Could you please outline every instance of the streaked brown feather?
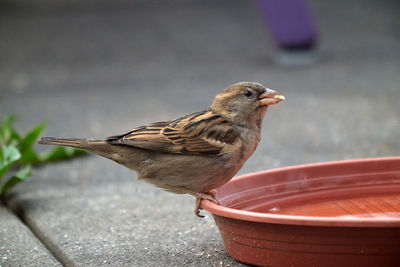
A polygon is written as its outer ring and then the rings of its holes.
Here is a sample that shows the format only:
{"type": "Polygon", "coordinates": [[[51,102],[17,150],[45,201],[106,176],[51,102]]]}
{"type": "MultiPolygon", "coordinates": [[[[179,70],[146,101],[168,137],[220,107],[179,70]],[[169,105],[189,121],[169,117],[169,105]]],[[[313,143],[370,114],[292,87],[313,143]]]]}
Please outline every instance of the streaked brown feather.
{"type": "Polygon", "coordinates": [[[226,144],[231,145],[236,142],[239,135],[233,129],[231,124],[220,116],[209,110],[195,113],[170,121],[153,123],[146,126],[142,126],[134,129],[122,135],[109,137],[105,140],[112,144],[118,144],[127,145],[157,151],[171,153],[194,154],[219,155],[226,144]]]}

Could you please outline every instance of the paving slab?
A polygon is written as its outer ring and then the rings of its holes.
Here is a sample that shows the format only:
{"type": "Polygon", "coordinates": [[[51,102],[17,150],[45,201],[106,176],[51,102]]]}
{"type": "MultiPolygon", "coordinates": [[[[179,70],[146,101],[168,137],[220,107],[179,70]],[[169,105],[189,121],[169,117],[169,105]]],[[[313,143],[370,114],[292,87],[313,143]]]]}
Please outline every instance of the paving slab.
{"type": "Polygon", "coordinates": [[[103,265],[122,266],[149,266],[160,265],[179,266],[183,265],[196,266],[218,266],[222,261],[224,265],[237,263],[226,255],[217,228],[209,215],[204,219],[197,218],[193,213],[194,199],[188,196],[177,196],[167,193],[135,180],[133,173],[101,158],[89,157],[88,158],[46,167],[37,170],[32,180],[18,188],[15,196],[11,195],[8,204],[10,208],[21,214],[27,224],[49,248],[52,253],[66,266],[99,266],[103,265]]]}
{"type": "MultiPolygon", "coordinates": [[[[334,2],[312,1],[323,38],[317,51],[319,59],[315,64],[304,67],[284,68],[273,63],[275,49],[252,2],[234,1],[201,1],[204,5],[196,1],[170,1],[166,4],[154,3],[127,4],[123,1],[112,7],[103,1],[100,6],[82,5],[77,1],[66,9],[51,4],[28,13],[20,6],[9,8],[2,18],[0,55],[3,68],[0,74],[1,102],[0,113],[17,113],[22,116],[17,129],[25,130],[49,118],[46,136],[101,138],[120,133],[145,123],[169,119],[207,107],[220,89],[234,82],[245,80],[258,81],[285,94],[287,100],[269,110],[263,126],[262,143],[239,174],[296,164],[354,158],[400,155],[399,87],[400,81],[400,44],[397,32],[400,21],[396,11],[396,1],[342,1],[334,2]]],[[[8,207],[16,212],[59,261],[68,266],[242,266],[226,254],[218,230],[209,214],[203,220],[193,216],[194,200],[191,196],[170,194],[137,180],[133,172],[101,157],[93,156],[36,168],[32,179],[16,187],[8,197],[8,207]]]]}
{"type": "Polygon", "coordinates": [[[1,223],[0,234],[0,266],[4,267],[9,266],[62,266],[47,249],[25,224],[8,209],[4,206],[0,204],[0,219],[1,223]]]}

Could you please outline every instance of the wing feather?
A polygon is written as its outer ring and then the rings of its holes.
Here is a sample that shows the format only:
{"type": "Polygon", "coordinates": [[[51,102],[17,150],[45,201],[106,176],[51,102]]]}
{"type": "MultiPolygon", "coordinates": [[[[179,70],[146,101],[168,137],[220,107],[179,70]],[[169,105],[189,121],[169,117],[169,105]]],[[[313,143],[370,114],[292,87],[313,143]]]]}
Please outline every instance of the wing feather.
{"type": "Polygon", "coordinates": [[[108,137],[106,141],[112,144],[116,144],[127,145],[140,148],[157,151],[171,153],[192,154],[219,155],[225,146],[234,144],[239,136],[233,129],[230,123],[218,115],[209,110],[191,114],[171,121],[153,123],[148,125],[139,127],[132,130],[121,135],[108,137]]]}

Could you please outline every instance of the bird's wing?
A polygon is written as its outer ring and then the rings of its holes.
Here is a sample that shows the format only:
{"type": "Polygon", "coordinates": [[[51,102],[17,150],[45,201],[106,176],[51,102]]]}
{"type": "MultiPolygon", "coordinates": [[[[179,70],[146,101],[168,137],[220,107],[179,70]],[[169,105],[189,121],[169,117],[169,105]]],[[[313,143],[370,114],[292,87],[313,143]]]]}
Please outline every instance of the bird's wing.
{"type": "Polygon", "coordinates": [[[231,145],[235,143],[240,135],[232,128],[231,124],[220,116],[210,111],[204,111],[202,112],[194,113],[171,121],[154,123],[149,125],[138,127],[122,135],[109,137],[105,140],[112,144],[118,144],[127,145],[150,150],[171,153],[207,155],[217,155],[221,154],[223,148],[227,145],[231,145]]]}

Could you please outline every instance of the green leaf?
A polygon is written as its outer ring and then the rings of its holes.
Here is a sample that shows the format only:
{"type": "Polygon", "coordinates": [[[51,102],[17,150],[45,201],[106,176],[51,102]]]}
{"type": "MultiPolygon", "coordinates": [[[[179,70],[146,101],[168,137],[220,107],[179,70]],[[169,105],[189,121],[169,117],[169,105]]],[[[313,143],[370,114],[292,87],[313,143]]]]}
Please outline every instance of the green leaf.
{"type": "Polygon", "coordinates": [[[27,164],[37,164],[42,162],[38,154],[31,148],[30,148],[26,151],[25,151],[21,158],[20,163],[27,164]]]}
{"type": "Polygon", "coordinates": [[[40,158],[42,162],[58,161],[67,159],[88,154],[87,152],[81,149],[71,148],[61,147],[61,146],[55,148],[49,152],[47,153],[42,154],[40,158]]]}
{"type": "Polygon", "coordinates": [[[72,148],[58,147],[50,151],[50,152],[38,154],[33,147],[34,144],[39,137],[46,126],[46,121],[35,127],[22,138],[20,134],[15,130],[13,126],[16,119],[16,115],[11,115],[0,118],[0,196],[19,183],[26,180],[32,174],[30,166],[32,164],[45,163],[47,162],[63,160],[89,154],[85,151],[80,149],[72,148]],[[2,184],[1,181],[6,172],[16,165],[22,165],[23,167],[14,175],[2,184]]]}
{"type": "Polygon", "coordinates": [[[1,120],[0,129],[0,145],[2,145],[2,146],[11,144],[13,142],[19,142],[21,138],[13,126],[14,123],[17,118],[17,116],[13,115],[8,115],[10,116],[6,116],[1,120]]]}
{"type": "Polygon", "coordinates": [[[13,176],[9,179],[8,178],[7,182],[2,185],[0,185],[0,195],[4,195],[6,192],[12,188],[17,184],[26,180],[32,175],[31,168],[29,165],[27,165],[21,169],[13,176]]]}
{"type": "Polygon", "coordinates": [[[32,146],[39,137],[41,133],[44,129],[46,126],[47,122],[46,121],[32,129],[23,139],[21,143],[21,153],[23,154],[27,151],[32,148],[32,146]]]}
{"type": "Polygon", "coordinates": [[[18,160],[21,156],[21,155],[17,148],[13,146],[4,146],[0,151],[0,166],[2,163],[7,164],[8,162],[12,162],[18,160]]]}
{"type": "Polygon", "coordinates": [[[0,182],[3,175],[4,175],[14,162],[20,159],[21,157],[21,155],[17,148],[13,146],[5,146],[1,148],[0,153],[0,182]]]}
{"type": "Polygon", "coordinates": [[[74,157],[85,156],[90,154],[85,150],[77,148],[73,148],[69,147],[67,148],[66,148],[68,152],[70,158],[74,157]]]}

